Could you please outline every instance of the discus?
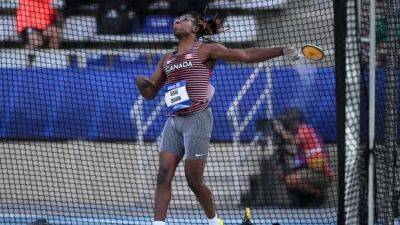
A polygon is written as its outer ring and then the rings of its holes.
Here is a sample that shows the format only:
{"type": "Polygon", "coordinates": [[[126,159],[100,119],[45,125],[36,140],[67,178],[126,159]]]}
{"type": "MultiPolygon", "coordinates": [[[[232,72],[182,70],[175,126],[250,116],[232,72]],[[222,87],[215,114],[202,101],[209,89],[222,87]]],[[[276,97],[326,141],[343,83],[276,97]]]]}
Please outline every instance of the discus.
{"type": "Polygon", "coordinates": [[[308,44],[302,47],[302,52],[305,57],[311,60],[316,61],[322,60],[324,57],[324,53],[322,49],[316,45],[308,44]]]}

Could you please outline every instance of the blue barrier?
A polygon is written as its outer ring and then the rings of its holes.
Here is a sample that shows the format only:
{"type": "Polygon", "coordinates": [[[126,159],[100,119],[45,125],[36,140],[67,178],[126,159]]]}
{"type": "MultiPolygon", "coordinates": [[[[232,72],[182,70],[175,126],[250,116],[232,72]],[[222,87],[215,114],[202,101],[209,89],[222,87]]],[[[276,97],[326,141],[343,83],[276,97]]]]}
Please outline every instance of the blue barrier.
{"type": "MultiPolygon", "coordinates": [[[[0,69],[1,78],[0,83],[0,138],[55,139],[121,140],[138,140],[138,129],[137,118],[145,124],[146,120],[150,121],[143,135],[145,140],[154,140],[160,135],[167,117],[167,112],[161,107],[159,111],[154,111],[162,100],[164,89],[154,101],[144,101],[143,109],[132,114],[133,107],[137,102],[139,94],[136,89],[134,81],[136,75],[150,75],[154,69],[144,64],[135,68],[132,64],[122,67],[105,68],[103,64],[106,60],[100,59],[99,63],[84,69],[73,67],[63,70],[37,68],[21,69],[0,69]],[[148,119],[153,115],[155,119],[148,119]]],[[[300,75],[292,68],[284,68],[274,67],[269,70],[262,68],[254,75],[255,71],[253,67],[241,65],[222,64],[216,67],[212,78],[212,82],[216,88],[216,94],[212,103],[214,118],[213,141],[232,141],[237,133],[240,141],[248,141],[253,139],[256,134],[255,123],[257,119],[270,117],[269,112],[273,112],[276,117],[285,107],[298,106],[305,112],[307,120],[315,127],[326,141],[336,141],[336,128],[334,82],[334,72],[332,68],[319,68],[308,75],[300,75]],[[243,126],[239,132],[233,125],[233,119],[243,126]],[[228,112],[234,101],[238,104],[231,112],[234,117],[229,116],[228,112]],[[272,84],[268,84],[268,75],[272,80],[272,84]],[[255,79],[248,80],[252,73],[255,79]],[[244,89],[246,82],[252,83],[244,89]],[[239,96],[241,88],[245,91],[239,96]]],[[[141,57],[137,61],[144,62],[141,57]]]]}

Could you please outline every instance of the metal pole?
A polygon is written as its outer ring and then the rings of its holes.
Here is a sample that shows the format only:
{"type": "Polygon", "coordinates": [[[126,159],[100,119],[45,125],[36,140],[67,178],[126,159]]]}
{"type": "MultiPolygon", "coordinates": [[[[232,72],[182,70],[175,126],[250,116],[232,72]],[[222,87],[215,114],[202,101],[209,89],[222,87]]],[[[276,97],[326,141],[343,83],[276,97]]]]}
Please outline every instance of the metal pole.
{"type": "Polygon", "coordinates": [[[373,225],[375,212],[374,205],[375,204],[374,199],[374,155],[373,148],[374,150],[375,128],[375,89],[376,73],[375,69],[376,67],[376,4],[375,0],[370,0],[370,32],[369,45],[370,49],[369,54],[369,151],[369,156],[368,179],[368,225],[373,225]]]}
{"type": "Polygon", "coordinates": [[[346,6],[346,0],[334,0],[335,30],[335,66],[336,80],[335,84],[337,112],[336,111],[337,123],[337,165],[338,193],[337,191],[338,200],[337,225],[345,225],[346,220],[345,215],[346,215],[345,204],[345,162],[346,158],[345,151],[345,139],[346,135],[345,124],[346,112],[345,110],[346,94],[346,41],[345,43],[347,31],[346,26],[347,15],[346,6]]]}

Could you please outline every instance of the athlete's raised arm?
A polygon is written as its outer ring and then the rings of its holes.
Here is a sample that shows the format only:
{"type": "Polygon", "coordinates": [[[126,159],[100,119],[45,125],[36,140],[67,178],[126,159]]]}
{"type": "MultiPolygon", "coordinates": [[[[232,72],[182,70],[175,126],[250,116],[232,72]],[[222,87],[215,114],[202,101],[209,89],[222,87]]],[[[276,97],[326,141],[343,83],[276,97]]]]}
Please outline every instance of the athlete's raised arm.
{"type": "Polygon", "coordinates": [[[166,81],[166,77],[162,67],[163,64],[165,59],[167,58],[168,54],[165,54],[160,60],[158,63],[156,68],[154,72],[151,76],[150,78],[143,76],[138,76],[136,79],[136,84],[140,93],[145,99],[150,100],[154,99],[157,95],[159,91],[162,87],[166,81]]]}
{"type": "Polygon", "coordinates": [[[258,48],[236,49],[230,49],[220,44],[216,43],[206,44],[199,50],[206,58],[211,59],[220,59],[225,60],[231,62],[239,62],[252,63],[259,62],[267,60],[284,55],[291,55],[295,53],[293,48],[287,47],[265,48],[258,48]]]}

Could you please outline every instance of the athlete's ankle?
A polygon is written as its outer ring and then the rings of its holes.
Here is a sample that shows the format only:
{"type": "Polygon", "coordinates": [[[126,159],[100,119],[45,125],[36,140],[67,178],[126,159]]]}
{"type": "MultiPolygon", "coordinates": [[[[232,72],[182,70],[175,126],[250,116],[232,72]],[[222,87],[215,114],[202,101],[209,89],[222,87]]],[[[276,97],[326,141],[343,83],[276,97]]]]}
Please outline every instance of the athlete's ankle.
{"type": "Polygon", "coordinates": [[[218,225],[218,218],[216,214],[215,217],[211,219],[208,219],[209,225],[218,225]]]}

